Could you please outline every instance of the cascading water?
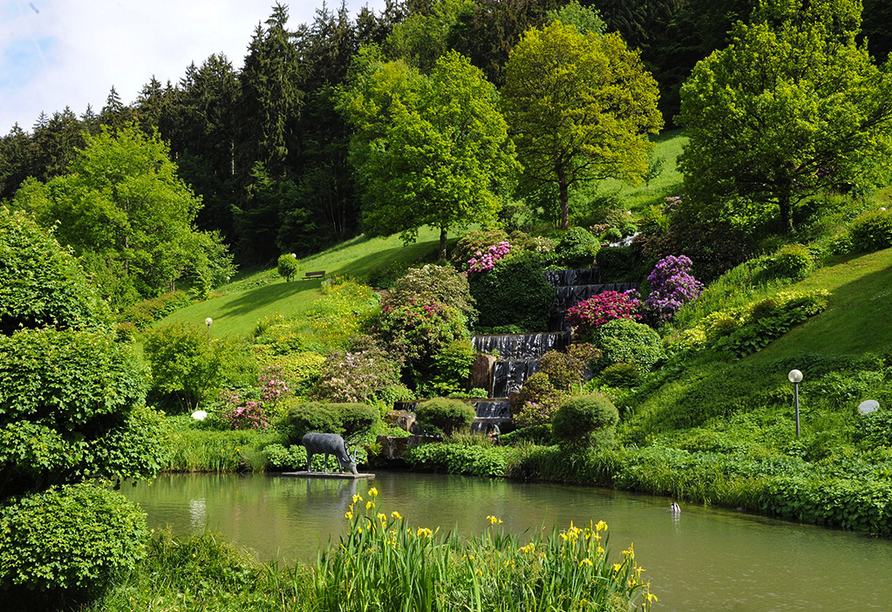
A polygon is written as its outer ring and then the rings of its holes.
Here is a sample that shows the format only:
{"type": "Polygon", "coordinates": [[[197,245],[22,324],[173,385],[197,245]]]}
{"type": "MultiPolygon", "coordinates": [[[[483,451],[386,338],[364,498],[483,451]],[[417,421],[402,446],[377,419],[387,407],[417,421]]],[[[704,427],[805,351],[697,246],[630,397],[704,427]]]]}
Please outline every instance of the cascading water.
{"type": "Polygon", "coordinates": [[[538,371],[540,358],[550,350],[566,350],[570,340],[569,330],[565,329],[564,318],[568,309],[578,303],[604,291],[624,291],[638,287],[633,283],[600,284],[600,271],[596,268],[545,271],[546,280],[556,288],[556,296],[549,323],[549,332],[543,333],[476,336],[471,339],[478,353],[498,355],[489,372],[488,390],[490,399],[483,402],[474,402],[478,414],[473,429],[482,430],[491,423],[497,423],[503,429],[511,420],[509,395],[513,392],[519,391],[529,377],[538,371]]]}

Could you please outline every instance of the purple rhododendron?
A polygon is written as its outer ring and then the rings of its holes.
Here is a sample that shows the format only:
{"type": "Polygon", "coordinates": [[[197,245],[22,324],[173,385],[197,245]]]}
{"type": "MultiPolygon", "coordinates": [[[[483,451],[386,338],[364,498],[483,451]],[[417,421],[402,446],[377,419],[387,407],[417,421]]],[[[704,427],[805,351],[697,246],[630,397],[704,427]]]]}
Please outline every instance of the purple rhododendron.
{"type": "Polygon", "coordinates": [[[669,255],[658,262],[648,278],[651,290],[645,302],[646,306],[654,312],[660,322],[668,321],[684,304],[697,298],[702,292],[704,288],[703,284],[696,280],[691,273],[692,260],[684,255],[677,256],[669,255]]]}

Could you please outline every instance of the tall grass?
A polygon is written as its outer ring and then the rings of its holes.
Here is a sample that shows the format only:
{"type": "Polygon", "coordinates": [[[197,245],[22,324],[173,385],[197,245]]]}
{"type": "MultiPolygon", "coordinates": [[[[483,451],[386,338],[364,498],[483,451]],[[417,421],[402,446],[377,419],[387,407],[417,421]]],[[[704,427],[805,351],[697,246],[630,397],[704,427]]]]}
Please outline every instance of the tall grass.
{"type": "Polygon", "coordinates": [[[376,489],[370,489],[367,503],[358,494],[346,515],[350,526],[337,545],[319,554],[313,588],[319,611],[356,610],[406,612],[443,610],[502,611],[614,610],[649,610],[655,598],[641,579],[642,570],[635,561],[632,546],[614,558],[608,548],[607,524],[601,522],[582,528],[574,526],[547,535],[535,535],[524,545],[518,537],[504,533],[498,517],[489,517],[490,527],[477,537],[462,543],[454,532],[444,533],[421,527],[413,528],[397,511],[388,515],[377,508],[376,489]]]}
{"type": "Polygon", "coordinates": [[[167,470],[175,472],[233,472],[244,470],[263,471],[265,464],[265,456],[257,450],[265,443],[278,440],[278,438],[256,430],[228,431],[216,431],[192,429],[176,432],[170,441],[172,452],[167,470]]]}

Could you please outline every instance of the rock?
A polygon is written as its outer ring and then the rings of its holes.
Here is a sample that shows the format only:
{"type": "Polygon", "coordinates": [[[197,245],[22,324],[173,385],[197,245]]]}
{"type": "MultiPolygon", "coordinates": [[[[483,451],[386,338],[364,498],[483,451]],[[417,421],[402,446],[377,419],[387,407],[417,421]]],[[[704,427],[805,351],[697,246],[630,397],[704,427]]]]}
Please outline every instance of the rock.
{"type": "Polygon", "coordinates": [[[470,383],[471,388],[477,388],[490,390],[492,386],[492,373],[493,367],[497,360],[495,356],[482,353],[478,353],[476,356],[471,368],[470,383]]]}
{"type": "Polygon", "coordinates": [[[415,415],[405,410],[393,410],[386,413],[383,420],[390,426],[399,428],[407,431],[411,431],[412,426],[415,422],[415,415]]]}

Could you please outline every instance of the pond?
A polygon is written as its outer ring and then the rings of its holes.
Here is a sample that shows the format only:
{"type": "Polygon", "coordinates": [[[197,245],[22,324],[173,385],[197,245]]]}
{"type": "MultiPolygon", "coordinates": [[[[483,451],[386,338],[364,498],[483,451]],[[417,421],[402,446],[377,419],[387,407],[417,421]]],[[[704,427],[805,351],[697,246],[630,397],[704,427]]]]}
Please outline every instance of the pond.
{"type": "Polygon", "coordinates": [[[672,515],[667,498],[643,496],[591,488],[538,483],[534,484],[432,474],[385,472],[368,481],[287,478],[275,475],[162,475],[152,483],[122,488],[124,494],[145,508],[151,528],[170,526],[176,534],[209,527],[235,542],[253,549],[261,559],[313,562],[319,546],[338,538],[346,523],[344,515],[354,492],[364,496],[372,485],[379,490],[378,507],[388,513],[397,510],[414,526],[456,528],[463,536],[481,532],[488,524],[487,515],[500,516],[506,529],[519,534],[557,525],[562,528],[603,520],[609,525],[610,548],[615,555],[634,542],[635,555],[660,602],[653,609],[677,612],[757,612],[797,610],[892,610],[892,593],[887,584],[892,571],[892,541],[844,531],[787,523],[725,510],[683,505],[680,515],[672,515]]]}

